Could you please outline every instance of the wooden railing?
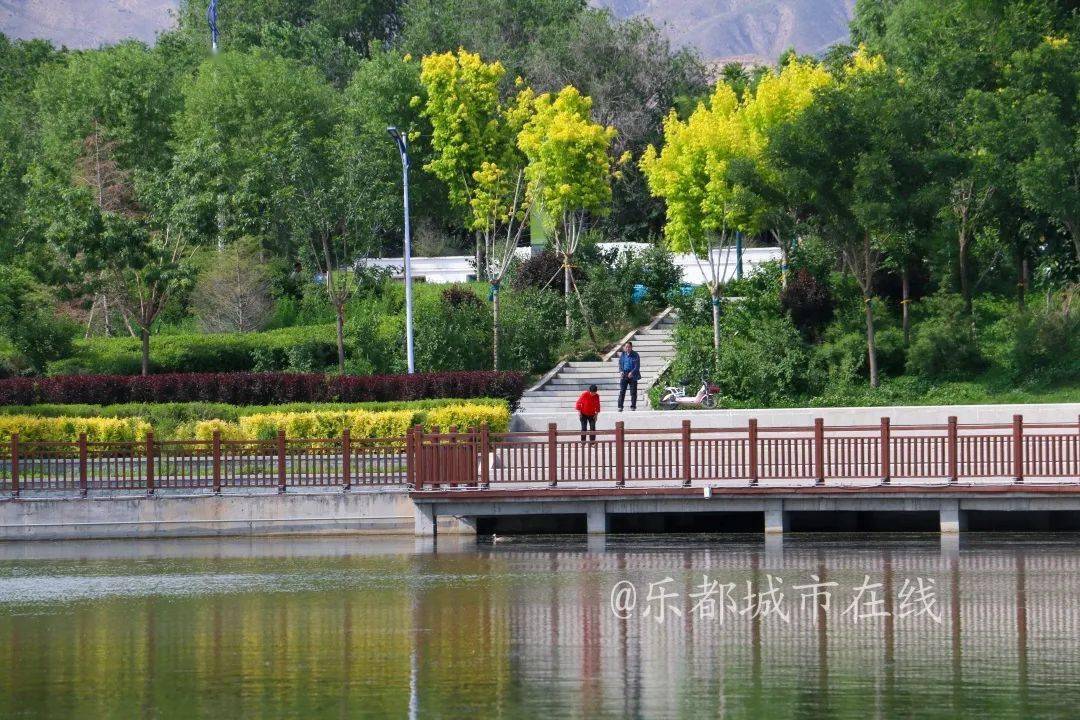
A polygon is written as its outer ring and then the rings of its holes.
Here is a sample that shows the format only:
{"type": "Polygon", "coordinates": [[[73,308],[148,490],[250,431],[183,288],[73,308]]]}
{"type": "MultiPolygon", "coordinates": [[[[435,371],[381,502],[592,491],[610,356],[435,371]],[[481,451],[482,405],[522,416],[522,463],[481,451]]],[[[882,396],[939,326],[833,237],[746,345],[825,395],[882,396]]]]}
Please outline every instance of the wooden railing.
{"type": "Polygon", "coordinates": [[[90,491],[139,491],[204,489],[216,492],[236,488],[274,488],[283,493],[289,488],[407,485],[409,438],[352,439],[346,430],[341,437],[330,439],[292,439],[281,433],[269,440],[223,440],[218,432],[209,440],[157,440],[151,435],[140,441],[110,442],[88,442],[84,434],[75,442],[23,442],[15,435],[0,451],[0,491],[16,496],[28,491],[76,491],[85,496],[90,491]]]}
{"type": "Polygon", "coordinates": [[[333,439],[296,439],[280,434],[269,440],[225,440],[217,433],[209,440],[145,440],[121,442],[88,442],[85,434],[73,442],[22,442],[17,435],[0,448],[0,493],[16,497],[25,492],[70,491],[86,495],[89,491],[224,490],[272,487],[283,493],[292,488],[375,486],[409,486],[418,491],[441,489],[479,490],[492,487],[629,486],[687,485],[725,481],[752,486],[782,480],[817,486],[857,479],[889,482],[990,480],[1021,484],[1027,479],[1065,483],[1080,483],[1080,423],[1027,423],[1016,415],[1009,424],[960,424],[952,417],[944,425],[894,425],[885,417],[878,425],[828,426],[819,418],[812,426],[766,427],[751,419],[746,426],[727,428],[694,427],[689,420],[672,429],[629,429],[620,421],[613,430],[559,431],[553,423],[545,432],[492,432],[488,429],[427,431],[417,425],[401,438],[352,439],[348,433],[333,439]]]}
{"type": "Polygon", "coordinates": [[[828,426],[819,418],[810,426],[764,427],[752,418],[746,426],[729,428],[694,427],[687,419],[679,429],[629,429],[620,421],[613,430],[561,431],[552,423],[546,432],[492,433],[483,428],[464,432],[426,433],[415,429],[412,480],[415,490],[485,488],[494,485],[611,485],[618,486],[690,485],[696,482],[733,481],[754,486],[767,481],[803,481],[807,484],[824,485],[830,481],[877,480],[885,484],[916,479],[953,482],[993,479],[1022,484],[1026,478],[1080,483],[1080,421],[1068,424],[1028,423],[1018,414],[1009,424],[959,424],[953,416],[944,425],[894,425],[885,417],[877,425],[828,426]]]}

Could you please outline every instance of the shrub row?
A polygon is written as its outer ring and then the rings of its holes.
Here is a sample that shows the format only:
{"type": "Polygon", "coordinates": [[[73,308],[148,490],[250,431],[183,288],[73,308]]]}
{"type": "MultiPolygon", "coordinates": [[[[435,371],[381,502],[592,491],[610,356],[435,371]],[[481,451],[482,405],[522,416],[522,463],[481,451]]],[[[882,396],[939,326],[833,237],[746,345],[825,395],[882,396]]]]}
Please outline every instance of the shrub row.
{"type": "MultiPolygon", "coordinates": [[[[338,438],[347,427],[354,438],[402,437],[413,425],[422,425],[428,429],[456,426],[460,429],[478,428],[485,422],[496,432],[507,431],[511,414],[505,405],[466,403],[438,407],[430,410],[414,409],[384,411],[356,410],[331,410],[300,412],[276,412],[245,415],[233,421],[216,418],[189,421],[176,427],[175,432],[165,433],[154,427],[158,439],[183,439],[210,440],[216,430],[224,440],[271,440],[281,431],[294,438],[338,438]]],[[[91,442],[140,440],[146,437],[152,426],[142,418],[43,417],[26,415],[0,415],[0,443],[7,443],[18,432],[21,441],[74,441],[83,432],[91,442]]]]}
{"type": "MultiPolygon", "coordinates": [[[[151,367],[153,372],[233,372],[287,370],[320,370],[336,360],[335,334],[333,325],[311,325],[254,333],[179,334],[155,335],[151,341],[151,367]]],[[[47,373],[51,375],[86,374],[136,374],[140,372],[140,341],[136,338],[98,338],[76,341],[74,355],[48,364],[47,373]]]]}
{"type": "Polygon", "coordinates": [[[90,442],[119,442],[137,440],[145,438],[150,429],[150,425],[141,419],[131,418],[38,417],[23,415],[0,416],[0,443],[7,443],[16,432],[22,441],[69,441],[76,440],[80,434],[85,433],[90,442]]]}
{"type": "Polygon", "coordinates": [[[515,406],[524,389],[525,375],[515,372],[468,371],[375,376],[342,376],[311,373],[176,373],[146,376],[110,375],[72,375],[41,378],[11,378],[0,381],[0,405],[31,405],[39,403],[75,404],[108,404],[138,402],[220,402],[242,405],[300,402],[357,402],[489,397],[500,398],[515,406]]]}
{"type": "Polygon", "coordinates": [[[293,413],[268,413],[241,416],[237,422],[228,422],[215,419],[183,425],[178,428],[178,437],[202,440],[210,439],[215,430],[221,432],[222,439],[272,439],[282,430],[290,437],[305,438],[339,437],[347,427],[354,438],[388,438],[404,436],[411,427],[422,424],[426,429],[456,427],[462,430],[478,428],[486,422],[495,433],[508,430],[510,415],[507,407],[467,403],[437,408],[429,411],[399,410],[376,412],[362,410],[320,411],[293,413]]]}

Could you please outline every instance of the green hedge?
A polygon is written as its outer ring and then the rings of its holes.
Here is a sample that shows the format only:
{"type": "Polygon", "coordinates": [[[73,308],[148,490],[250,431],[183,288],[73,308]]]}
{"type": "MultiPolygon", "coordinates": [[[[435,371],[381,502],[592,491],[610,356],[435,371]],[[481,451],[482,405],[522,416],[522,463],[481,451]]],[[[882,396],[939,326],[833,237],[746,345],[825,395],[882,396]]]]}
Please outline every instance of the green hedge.
{"type": "MultiPolygon", "coordinates": [[[[152,372],[319,371],[336,362],[336,341],[334,325],[314,325],[288,328],[258,333],[170,334],[152,336],[150,357],[152,372]]],[[[140,344],[138,338],[98,338],[76,341],[73,356],[48,363],[46,371],[50,375],[85,374],[139,374],[141,361],[140,344]]]]}

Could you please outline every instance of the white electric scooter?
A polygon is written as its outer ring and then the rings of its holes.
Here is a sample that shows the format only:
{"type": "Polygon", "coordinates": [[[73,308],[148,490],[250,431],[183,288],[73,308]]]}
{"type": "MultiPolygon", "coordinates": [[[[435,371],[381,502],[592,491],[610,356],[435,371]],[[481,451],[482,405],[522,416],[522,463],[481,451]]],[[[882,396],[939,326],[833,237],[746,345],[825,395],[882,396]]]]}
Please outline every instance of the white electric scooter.
{"type": "Polygon", "coordinates": [[[687,395],[685,387],[675,386],[667,386],[661,395],[660,406],[666,409],[674,409],[680,406],[698,406],[709,409],[714,408],[716,404],[716,395],[721,391],[719,387],[703,379],[702,384],[695,395],[687,395]]]}

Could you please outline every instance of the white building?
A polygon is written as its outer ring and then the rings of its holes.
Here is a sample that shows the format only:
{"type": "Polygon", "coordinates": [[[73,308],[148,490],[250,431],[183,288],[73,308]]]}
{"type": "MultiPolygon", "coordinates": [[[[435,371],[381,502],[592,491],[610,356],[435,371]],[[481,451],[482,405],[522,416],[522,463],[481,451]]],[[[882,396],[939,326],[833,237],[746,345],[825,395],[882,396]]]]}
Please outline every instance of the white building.
{"type": "MultiPolygon", "coordinates": [[[[438,257],[411,257],[414,280],[438,284],[462,283],[478,279],[473,256],[442,256],[438,257]]],[[[703,284],[709,271],[707,262],[703,260],[699,263],[692,254],[676,254],[673,258],[676,265],[682,269],[684,282],[694,285],[703,284]]],[[[772,260],[780,260],[779,249],[774,247],[743,249],[743,274],[750,274],[759,264],[772,260]]],[[[392,258],[373,258],[362,261],[369,266],[390,268],[398,280],[404,277],[404,258],[392,258]]],[[[736,277],[737,263],[735,250],[724,250],[721,264],[723,281],[736,277]]],[[[598,246],[606,251],[615,250],[622,252],[639,252],[649,247],[648,243],[602,243],[598,246]]],[[[529,246],[517,249],[518,256],[524,258],[532,254],[529,246]]]]}

